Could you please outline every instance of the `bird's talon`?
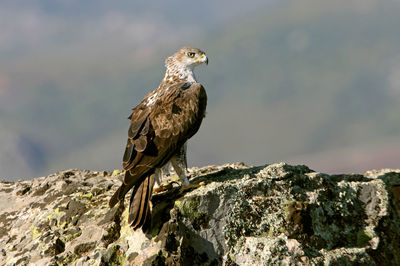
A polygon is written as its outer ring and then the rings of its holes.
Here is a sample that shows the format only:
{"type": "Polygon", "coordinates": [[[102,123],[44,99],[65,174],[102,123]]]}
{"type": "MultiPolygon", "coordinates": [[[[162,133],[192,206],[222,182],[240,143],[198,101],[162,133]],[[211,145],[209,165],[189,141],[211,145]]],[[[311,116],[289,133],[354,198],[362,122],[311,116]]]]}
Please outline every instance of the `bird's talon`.
{"type": "Polygon", "coordinates": [[[155,187],[153,190],[154,193],[159,193],[164,192],[168,190],[172,189],[173,185],[174,182],[173,182],[163,185],[158,186],[160,187],[155,187]]]}
{"type": "Polygon", "coordinates": [[[198,184],[192,184],[182,185],[180,189],[180,192],[184,192],[188,190],[195,189],[203,185],[204,184],[200,184],[204,182],[202,182],[198,184]]]}

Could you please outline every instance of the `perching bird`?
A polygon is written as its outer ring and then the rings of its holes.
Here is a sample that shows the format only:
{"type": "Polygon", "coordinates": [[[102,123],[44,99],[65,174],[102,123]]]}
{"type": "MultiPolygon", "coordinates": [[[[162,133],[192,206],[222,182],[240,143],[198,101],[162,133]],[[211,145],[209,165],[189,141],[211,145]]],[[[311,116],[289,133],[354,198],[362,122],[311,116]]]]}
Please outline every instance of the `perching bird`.
{"type": "Polygon", "coordinates": [[[111,198],[109,204],[111,208],[119,202],[123,201],[127,192],[132,189],[130,201],[128,222],[134,230],[141,228],[144,224],[148,225],[151,217],[151,205],[150,201],[155,181],[160,183],[161,169],[170,162],[184,185],[190,184],[186,175],[186,141],[197,132],[205,115],[207,100],[206,92],[203,86],[197,82],[192,69],[203,63],[208,64],[208,59],[204,52],[194,47],[183,47],[165,60],[166,73],[159,87],[147,94],[145,98],[134,108],[130,118],[131,122],[128,133],[128,138],[123,160],[123,167],[126,171],[122,185],[111,198]]]}

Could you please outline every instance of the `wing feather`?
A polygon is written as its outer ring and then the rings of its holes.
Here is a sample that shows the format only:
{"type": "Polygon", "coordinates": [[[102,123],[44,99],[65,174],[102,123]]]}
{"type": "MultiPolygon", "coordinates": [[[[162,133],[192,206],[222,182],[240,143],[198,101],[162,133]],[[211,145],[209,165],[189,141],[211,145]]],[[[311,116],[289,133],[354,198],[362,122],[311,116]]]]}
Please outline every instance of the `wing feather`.
{"type": "Polygon", "coordinates": [[[150,110],[143,109],[139,109],[135,108],[131,116],[131,124],[128,133],[128,137],[130,138],[134,138],[138,135],[145,124],[145,123],[148,118],[149,112],[150,110]]]}
{"type": "MultiPolygon", "coordinates": [[[[123,159],[123,164],[125,164],[129,163],[135,157],[137,153],[135,149],[134,148],[134,144],[131,139],[128,139],[124,154],[123,159]]],[[[125,169],[125,165],[124,166],[125,169]]]]}
{"type": "Polygon", "coordinates": [[[146,150],[148,142],[147,137],[146,135],[141,135],[141,136],[134,140],[135,148],[136,151],[138,152],[142,152],[146,150]]]}

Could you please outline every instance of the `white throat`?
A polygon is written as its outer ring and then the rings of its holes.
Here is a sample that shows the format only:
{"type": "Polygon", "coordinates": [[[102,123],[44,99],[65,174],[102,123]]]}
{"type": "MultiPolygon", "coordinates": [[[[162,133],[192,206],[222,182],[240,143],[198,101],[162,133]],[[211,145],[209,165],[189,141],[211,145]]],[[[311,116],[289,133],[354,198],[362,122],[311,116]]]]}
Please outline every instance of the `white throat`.
{"type": "Polygon", "coordinates": [[[187,72],[186,77],[187,81],[192,83],[196,83],[197,81],[194,73],[192,69],[191,71],[190,68],[187,72]]]}
{"type": "Polygon", "coordinates": [[[169,77],[171,78],[174,76],[179,78],[179,79],[193,83],[195,83],[197,82],[196,77],[193,71],[193,68],[182,68],[175,67],[167,69],[165,76],[165,77],[169,77]]]}

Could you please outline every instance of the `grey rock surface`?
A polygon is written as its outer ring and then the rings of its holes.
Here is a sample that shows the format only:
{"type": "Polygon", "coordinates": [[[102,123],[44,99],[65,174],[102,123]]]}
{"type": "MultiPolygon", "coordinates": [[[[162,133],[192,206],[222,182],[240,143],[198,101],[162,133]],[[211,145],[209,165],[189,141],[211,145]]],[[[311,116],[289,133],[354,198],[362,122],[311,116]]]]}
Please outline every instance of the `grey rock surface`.
{"type": "Polygon", "coordinates": [[[112,173],[75,170],[67,170],[45,177],[15,182],[0,182],[0,265],[258,265],[351,265],[355,264],[376,265],[400,265],[400,170],[384,169],[361,174],[329,175],[314,172],[305,166],[293,166],[283,163],[253,167],[238,163],[191,169],[191,183],[198,185],[185,191],[176,186],[153,196],[153,215],[151,228],[149,232],[132,231],[126,223],[127,211],[122,205],[109,209],[108,200],[119,185],[122,173],[117,170],[112,173]]]}

